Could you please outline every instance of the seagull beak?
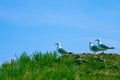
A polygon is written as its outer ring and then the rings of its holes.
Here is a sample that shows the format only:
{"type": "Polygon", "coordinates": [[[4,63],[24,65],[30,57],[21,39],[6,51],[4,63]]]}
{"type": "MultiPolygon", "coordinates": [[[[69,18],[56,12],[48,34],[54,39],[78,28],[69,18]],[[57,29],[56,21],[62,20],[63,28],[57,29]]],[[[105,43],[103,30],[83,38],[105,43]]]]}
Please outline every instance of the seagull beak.
{"type": "Polygon", "coordinates": [[[98,41],[98,39],[94,40],[97,41],[98,41]]]}
{"type": "Polygon", "coordinates": [[[56,45],[57,45],[57,43],[53,44],[56,45]]]}

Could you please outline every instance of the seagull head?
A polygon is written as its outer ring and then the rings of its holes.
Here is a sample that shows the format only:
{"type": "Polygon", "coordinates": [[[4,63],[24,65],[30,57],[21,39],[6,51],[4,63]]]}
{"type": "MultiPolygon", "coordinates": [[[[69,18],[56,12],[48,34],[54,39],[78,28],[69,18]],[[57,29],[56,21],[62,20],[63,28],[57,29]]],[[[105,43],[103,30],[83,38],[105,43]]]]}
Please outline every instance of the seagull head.
{"type": "Polygon", "coordinates": [[[91,44],[92,44],[92,41],[88,42],[91,44]]]}
{"type": "Polygon", "coordinates": [[[101,39],[99,37],[98,39],[94,40],[98,42],[98,44],[102,44],[101,39]]]}
{"type": "Polygon", "coordinates": [[[90,49],[92,45],[93,47],[93,45],[92,41],[89,42],[89,45],[90,49]]]}
{"type": "Polygon", "coordinates": [[[101,41],[101,39],[99,38],[94,41],[101,41]]]}
{"type": "Polygon", "coordinates": [[[55,45],[59,45],[58,46],[62,44],[60,42],[56,42],[58,43],[55,43],[55,45]]]}
{"type": "Polygon", "coordinates": [[[61,44],[62,43],[58,42],[54,44],[57,45],[57,48],[61,48],[61,44]]]}
{"type": "Polygon", "coordinates": [[[91,41],[88,43],[91,45],[93,45],[93,42],[91,41]]]}

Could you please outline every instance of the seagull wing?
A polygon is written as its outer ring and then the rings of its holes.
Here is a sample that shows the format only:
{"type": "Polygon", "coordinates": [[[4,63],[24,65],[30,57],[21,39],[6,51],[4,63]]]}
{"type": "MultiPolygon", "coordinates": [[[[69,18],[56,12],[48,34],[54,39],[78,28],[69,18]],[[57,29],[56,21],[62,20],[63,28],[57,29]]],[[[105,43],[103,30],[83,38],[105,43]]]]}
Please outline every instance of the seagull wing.
{"type": "Polygon", "coordinates": [[[63,54],[68,53],[67,51],[62,48],[59,48],[58,51],[59,52],[63,54]]]}
{"type": "Polygon", "coordinates": [[[110,47],[109,47],[104,44],[100,44],[99,47],[103,49],[110,49],[110,47]]]}
{"type": "Polygon", "coordinates": [[[99,47],[95,45],[93,45],[92,47],[91,45],[91,50],[95,52],[100,51],[99,47]]]}

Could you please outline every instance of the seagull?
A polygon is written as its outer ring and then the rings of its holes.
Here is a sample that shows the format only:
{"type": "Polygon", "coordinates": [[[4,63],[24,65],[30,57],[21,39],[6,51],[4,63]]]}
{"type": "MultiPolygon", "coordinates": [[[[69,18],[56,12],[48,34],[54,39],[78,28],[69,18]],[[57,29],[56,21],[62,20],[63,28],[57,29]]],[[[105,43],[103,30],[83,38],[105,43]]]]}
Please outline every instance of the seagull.
{"type": "Polygon", "coordinates": [[[103,50],[103,54],[105,50],[110,49],[116,49],[114,47],[110,47],[104,44],[102,44],[101,39],[97,38],[99,39],[94,40],[98,42],[98,46],[101,50],[102,52],[103,50]]]}
{"type": "Polygon", "coordinates": [[[58,42],[54,45],[57,45],[57,49],[58,53],[60,53],[61,55],[70,54],[74,54],[71,52],[67,51],[61,47],[61,43],[59,42],[58,42]]]}
{"type": "Polygon", "coordinates": [[[101,51],[101,49],[97,46],[92,43],[92,40],[91,42],[90,40],[89,45],[90,50],[94,52],[95,53],[101,51]]]}

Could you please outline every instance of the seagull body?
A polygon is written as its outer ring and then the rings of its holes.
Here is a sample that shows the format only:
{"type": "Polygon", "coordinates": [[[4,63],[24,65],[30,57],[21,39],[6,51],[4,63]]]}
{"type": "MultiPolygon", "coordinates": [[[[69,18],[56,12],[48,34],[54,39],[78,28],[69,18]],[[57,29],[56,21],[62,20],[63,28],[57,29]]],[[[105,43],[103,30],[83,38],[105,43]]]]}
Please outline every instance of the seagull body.
{"type": "Polygon", "coordinates": [[[54,45],[57,45],[57,49],[58,53],[62,54],[60,55],[69,54],[74,54],[71,52],[67,51],[61,47],[61,43],[59,42],[54,45]]]}
{"type": "Polygon", "coordinates": [[[91,42],[90,40],[89,45],[90,50],[94,52],[95,53],[101,51],[101,49],[97,46],[92,43],[92,40],[91,42]]]}
{"type": "Polygon", "coordinates": [[[94,40],[98,42],[98,46],[101,50],[102,51],[104,52],[105,50],[110,49],[116,49],[114,47],[110,47],[104,44],[103,45],[100,39],[98,39],[94,40]]]}

